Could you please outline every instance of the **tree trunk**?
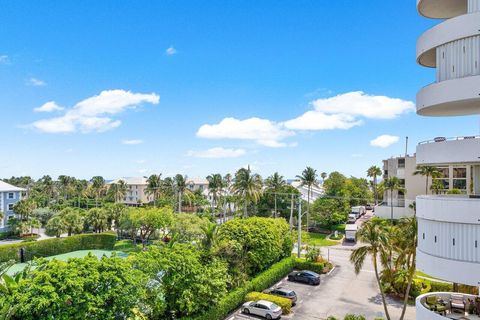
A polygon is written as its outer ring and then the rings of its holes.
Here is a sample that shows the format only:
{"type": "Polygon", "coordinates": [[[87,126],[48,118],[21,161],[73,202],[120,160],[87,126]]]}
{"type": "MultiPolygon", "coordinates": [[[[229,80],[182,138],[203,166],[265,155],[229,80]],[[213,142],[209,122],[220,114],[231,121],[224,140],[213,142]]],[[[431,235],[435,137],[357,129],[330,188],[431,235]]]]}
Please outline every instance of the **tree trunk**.
{"type": "Polygon", "coordinates": [[[275,195],[274,204],[274,211],[275,209],[274,214],[274,218],[278,217],[277,216],[277,197],[275,192],[274,197],[275,195]]]}
{"type": "Polygon", "coordinates": [[[311,186],[308,187],[307,196],[307,218],[306,229],[308,233],[309,231],[310,215],[310,198],[311,186]]]}
{"type": "Polygon", "coordinates": [[[389,314],[388,309],[386,302],[385,296],[382,285],[381,284],[378,272],[377,259],[377,254],[375,253],[372,257],[373,261],[375,274],[378,286],[379,286],[380,291],[384,308],[386,319],[389,320],[391,319],[389,314]]]}
{"type": "Polygon", "coordinates": [[[374,175],[373,183],[374,185],[374,189],[375,205],[379,204],[378,203],[378,197],[377,186],[377,182],[376,175],[374,175]]]}
{"type": "Polygon", "coordinates": [[[402,312],[400,317],[399,320],[403,320],[408,302],[409,294],[413,280],[416,268],[416,251],[414,248],[412,255],[412,260],[409,272],[408,282],[403,304],[402,312]]]}
{"type": "Polygon", "coordinates": [[[245,218],[248,217],[248,213],[247,210],[248,206],[248,202],[249,201],[245,200],[244,211],[244,216],[245,218]]]}

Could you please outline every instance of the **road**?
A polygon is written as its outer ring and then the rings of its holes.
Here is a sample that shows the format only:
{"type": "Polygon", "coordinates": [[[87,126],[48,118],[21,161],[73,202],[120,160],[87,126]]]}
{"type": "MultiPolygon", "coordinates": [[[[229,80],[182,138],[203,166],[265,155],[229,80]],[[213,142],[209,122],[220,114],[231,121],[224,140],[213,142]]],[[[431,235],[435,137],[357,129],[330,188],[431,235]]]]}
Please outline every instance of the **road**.
{"type": "MultiPolygon", "coordinates": [[[[349,261],[351,250],[360,244],[347,243],[335,246],[321,248],[322,256],[331,260],[336,267],[329,275],[322,275],[321,285],[312,287],[307,285],[289,282],[285,278],[274,286],[282,286],[295,290],[299,299],[296,306],[292,309],[294,313],[282,317],[282,319],[314,320],[325,319],[332,314],[342,320],[347,313],[361,314],[372,320],[377,317],[384,317],[384,311],[371,259],[366,259],[364,266],[358,275],[355,274],[353,265],[349,261]]],[[[387,299],[390,314],[393,319],[398,319],[401,312],[401,303],[391,299],[387,299]]],[[[226,319],[232,320],[259,319],[253,316],[242,315],[238,309],[226,319]]],[[[408,306],[405,317],[406,320],[415,320],[415,306],[408,306]]],[[[370,211],[356,223],[362,223],[371,217],[370,211]]]]}

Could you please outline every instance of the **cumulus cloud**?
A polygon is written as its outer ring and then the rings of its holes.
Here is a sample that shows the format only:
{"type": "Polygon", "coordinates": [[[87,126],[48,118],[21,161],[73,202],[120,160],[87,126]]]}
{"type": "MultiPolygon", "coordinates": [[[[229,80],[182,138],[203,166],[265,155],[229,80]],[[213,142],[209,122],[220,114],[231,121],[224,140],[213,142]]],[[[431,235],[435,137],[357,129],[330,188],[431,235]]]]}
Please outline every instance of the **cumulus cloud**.
{"type": "Polygon", "coordinates": [[[34,112],[47,112],[60,111],[64,109],[65,108],[61,107],[53,101],[49,101],[41,106],[40,107],[34,108],[34,112]]]}
{"type": "MultiPolygon", "coordinates": [[[[116,115],[128,109],[133,109],[142,103],[158,104],[160,97],[155,93],[147,94],[135,93],[123,90],[106,90],[95,96],[86,99],[79,102],[69,109],[61,116],[39,120],[32,123],[31,127],[43,132],[50,133],[71,133],[79,131],[83,133],[94,132],[102,132],[116,128],[121,125],[121,121],[114,119],[106,115],[116,115]]],[[[47,109],[52,108],[53,104],[57,106],[54,101],[50,101],[47,109]]],[[[45,105],[38,108],[36,109],[42,109],[45,105]]]]}
{"type": "Polygon", "coordinates": [[[413,102],[400,99],[383,96],[368,95],[361,91],[356,91],[338,95],[330,98],[323,98],[315,100],[311,103],[316,111],[320,112],[336,114],[344,114],[354,116],[360,116],[373,119],[393,119],[404,113],[414,111],[415,107],[413,102]]]}
{"type": "Polygon", "coordinates": [[[143,140],[137,139],[128,139],[126,140],[122,140],[122,144],[127,145],[135,145],[142,144],[143,142],[143,140]]]}
{"type": "Polygon", "coordinates": [[[38,87],[45,86],[47,85],[45,81],[44,81],[33,77],[29,79],[28,82],[29,85],[36,86],[38,87]]]}
{"type": "Polygon", "coordinates": [[[385,148],[399,141],[399,137],[385,134],[386,135],[381,135],[374,139],[370,141],[370,146],[385,148]]]}
{"type": "Polygon", "coordinates": [[[239,157],[245,155],[246,151],[243,149],[236,149],[228,148],[217,147],[206,150],[198,151],[194,151],[192,150],[187,153],[190,156],[200,158],[232,158],[239,157]]]}
{"type": "Polygon", "coordinates": [[[170,46],[170,47],[166,49],[165,53],[167,54],[165,55],[171,56],[176,54],[177,52],[177,50],[172,46],[170,46]]]}
{"type": "Polygon", "coordinates": [[[206,124],[201,126],[198,130],[196,135],[201,138],[216,139],[231,139],[252,140],[263,146],[272,147],[283,147],[287,145],[283,140],[296,134],[292,131],[285,129],[282,125],[269,120],[254,117],[243,120],[241,120],[234,118],[225,118],[217,124],[206,124]]]}
{"type": "Polygon", "coordinates": [[[286,121],[284,124],[286,128],[290,129],[305,130],[322,130],[345,129],[349,129],[355,126],[361,125],[363,122],[350,115],[346,114],[326,114],[322,112],[316,111],[309,111],[294,119],[286,121]]]}

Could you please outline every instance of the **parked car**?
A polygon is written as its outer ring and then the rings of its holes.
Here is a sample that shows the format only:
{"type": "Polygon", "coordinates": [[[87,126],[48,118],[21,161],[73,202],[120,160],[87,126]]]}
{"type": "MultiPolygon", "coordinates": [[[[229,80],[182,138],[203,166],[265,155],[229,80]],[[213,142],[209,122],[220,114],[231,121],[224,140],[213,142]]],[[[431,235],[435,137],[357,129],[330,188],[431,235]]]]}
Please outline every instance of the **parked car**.
{"type": "Polygon", "coordinates": [[[365,207],[366,210],[373,210],[373,206],[371,204],[367,204],[365,207]]]}
{"type": "Polygon", "coordinates": [[[351,214],[356,214],[358,220],[358,218],[359,218],[366,213],[365,207],[363,206],[353,206],[355,207],[351,207],[351,214]]]}
{"type": "Polygon", "coordinates": [[[297,296],[295,292],[295,291],[285,288],[279,287],[277,288],[266,290],[263,292],[265,293],[278,296],[289,299],[292,301],[292,305],[295,305],[297,300],[297,296]]]}
{"type": "Polygon", "coordinates": [[[242,308],[242,312],[246,314],[250,314],[259,316],[268,319],[279,319],[282,313],[282,309],[279,306],[272,302],[264,300],[259,300],[257,301],[250,301],[243,304],[242,308]]]}
{"type": "Polygon", "coordinates": [[[290,281],[301,282],[306,283],[312,285],[319,285],[320,283],[320,275],[312,271],[306,270],[302,271],[297,271],[291,272],[288,276],[288,280],[290,281]]]}
{"type": "Polygon", "coordinates": [[[347,224],[355,224],[356,220],[357,220],[357,216],[354,214],[349,214],[348,217],[347,224]]]}

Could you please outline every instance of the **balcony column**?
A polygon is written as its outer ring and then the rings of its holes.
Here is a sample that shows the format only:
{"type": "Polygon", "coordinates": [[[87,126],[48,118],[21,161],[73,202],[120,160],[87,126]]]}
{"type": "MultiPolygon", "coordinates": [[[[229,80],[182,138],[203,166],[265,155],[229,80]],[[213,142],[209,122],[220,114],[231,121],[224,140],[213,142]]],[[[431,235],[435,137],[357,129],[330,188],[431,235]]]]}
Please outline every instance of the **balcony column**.
{"type": "Polygon", "coordinates": [[[474,165],[473,167],[472,165],[472,169],[473,187],[473,194],[478,195],[480,195],[480,165],[474,165]]]}

